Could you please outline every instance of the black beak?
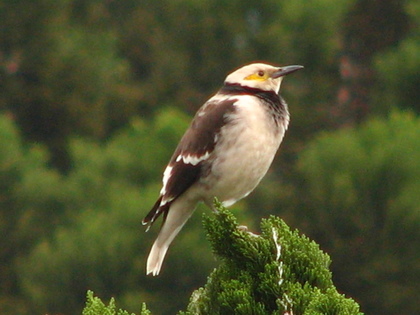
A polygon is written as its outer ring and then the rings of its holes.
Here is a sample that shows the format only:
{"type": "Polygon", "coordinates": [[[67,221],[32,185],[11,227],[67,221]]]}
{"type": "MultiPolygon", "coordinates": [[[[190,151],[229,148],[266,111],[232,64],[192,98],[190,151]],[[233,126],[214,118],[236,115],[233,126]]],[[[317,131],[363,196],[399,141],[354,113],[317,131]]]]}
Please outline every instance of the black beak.
{"type": "Polygon", "coordinates": [[[304,68],[303,66],[299,65],[289,65],[291,66],[287,66],[279,68],[279,69],[270,76],[273,78],[278,78],[286,75],[296,71],[304,68]]]}

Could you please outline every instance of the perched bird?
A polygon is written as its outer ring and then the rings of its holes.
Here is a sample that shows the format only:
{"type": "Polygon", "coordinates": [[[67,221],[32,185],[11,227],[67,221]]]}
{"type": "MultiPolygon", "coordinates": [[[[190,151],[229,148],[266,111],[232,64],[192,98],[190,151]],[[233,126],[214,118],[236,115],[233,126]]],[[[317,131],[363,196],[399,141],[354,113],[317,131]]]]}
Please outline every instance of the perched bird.
{"type": "Polygon", "coordinates": [[[283,77],[304,67],[297,65],[278,67],[260,63],[255,63],[242,67],[228,75],[221,89],[198,110],[191,124],[178,145],[163,174],[163,186],[157,201],[142,223],[149,228],[159,216],[163,214],[163,224],[156,240],[153,245],[147,261],[147,274],[158,275],[169,246],[196,208],[197,203],[201,201],[213,208],[214,196],[225,206],[229,206],[251,193],[266,173],[270,166],[282,140],[289,123],[289,114],[286,102],[278,94],[283,77]]]}

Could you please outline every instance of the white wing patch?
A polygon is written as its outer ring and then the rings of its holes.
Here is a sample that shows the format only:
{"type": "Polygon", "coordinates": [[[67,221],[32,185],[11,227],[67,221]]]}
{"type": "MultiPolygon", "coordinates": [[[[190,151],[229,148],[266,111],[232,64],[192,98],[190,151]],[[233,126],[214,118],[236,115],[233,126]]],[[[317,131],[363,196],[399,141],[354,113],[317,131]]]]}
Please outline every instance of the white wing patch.
{"type": "MultiPolygon", "coordinates": [[[[165,195],[166,193],[166,187],[170,177],[171,177],[172,173],[173,166],[168,165],[165,170],[163,176],[163,186],[160,192],[161,195],[165,195]]],[[[167,202],[166,200],[163,204],[167,202]]]]}
{"type": "Polygon", "coordinates": [[[179,162],[182,158],[183,163],[188,164],[194,165],[194,166],[203,161],[207,159],[210,155],[210,153],[208,152],[204,153],[206,154],[200,156],[188,155],[181,155],[181,154],[176,158],[176,162],[179,162]]]}

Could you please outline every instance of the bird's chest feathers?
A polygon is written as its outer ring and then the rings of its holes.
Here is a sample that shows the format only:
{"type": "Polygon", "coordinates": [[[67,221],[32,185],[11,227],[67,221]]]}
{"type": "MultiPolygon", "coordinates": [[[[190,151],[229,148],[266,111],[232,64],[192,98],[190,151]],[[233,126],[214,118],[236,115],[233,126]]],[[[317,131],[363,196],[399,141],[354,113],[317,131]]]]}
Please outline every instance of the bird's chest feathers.
{"type": "Polygon", "coordinates": [[[253,158],[264,158],[265,154],[274,155],[277,150],[284,135],[285,130],[287,127],[280,123],[276,123],[272,113],[267,107],[263,105],[254,97],[245,96],[235,104],[236,110],[232,115],[230,122],[221,129],[221,139],[225,139],[225,143],[220,143],[220,147],[224,147],[227,151],[230,148],[239,150],[253,158]]]}
{"type": "Polygon", "coordinates": [[[215,155],[213,155],[218,157],[212,162],[212,169],[213,179],[224,178],[222,183],[217,182],[221,187],[218,193],[223,195],[223,190],[228,188],[233,189],[230,182],[235,183],[237,192],[234,195],[246,194],[254,188],[267,171],[283,138],[286,127],[281,124],[276,124],[269,110],[252,97],[244,97],[235,104],[236,109],[229,118],[228,123],[221,128],[218,138],[218,142],[215,148],[215,155]]]}

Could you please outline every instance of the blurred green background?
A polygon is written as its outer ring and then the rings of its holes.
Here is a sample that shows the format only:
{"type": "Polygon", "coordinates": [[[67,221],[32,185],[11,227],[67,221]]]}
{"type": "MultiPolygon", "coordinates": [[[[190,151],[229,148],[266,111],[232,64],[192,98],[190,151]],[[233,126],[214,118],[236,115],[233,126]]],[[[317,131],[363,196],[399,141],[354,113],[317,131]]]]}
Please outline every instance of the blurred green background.
{"type": "Polygon", "coordinates": [[[201,212],[209,210],[201,206],[172,246],[159,278],[145,277],[145,260],[159,226],[146,234],[140,221],[154,203],[160,189],[162,171],[194,113],[208,97],[218,89],[229,72],[251,61],[264,61],[280,65],[301,64],[306,69],[284,80],[281,93],[289,103],[292,118],[290,127],[271,171],[253,194],[233,207],[242,224],[255,227],[261,218],[273,213],[312,238],[331,256],[334,280],[339,291],[354,298],[366,314],[419,314],[418,289],[420,285],[420,63],[420,3],[415,0],[267,0],[263,1],[233,0],[0,0],[0,314],[78,314],[83,307],[88,288],[105,300],[114,295],[121,307],[137,313],[144,301],[155,314],[172,314],[186,306],[191,292],[204,284],[209,271],[217,265],[208,245],[201,224],[201,212]]]}

